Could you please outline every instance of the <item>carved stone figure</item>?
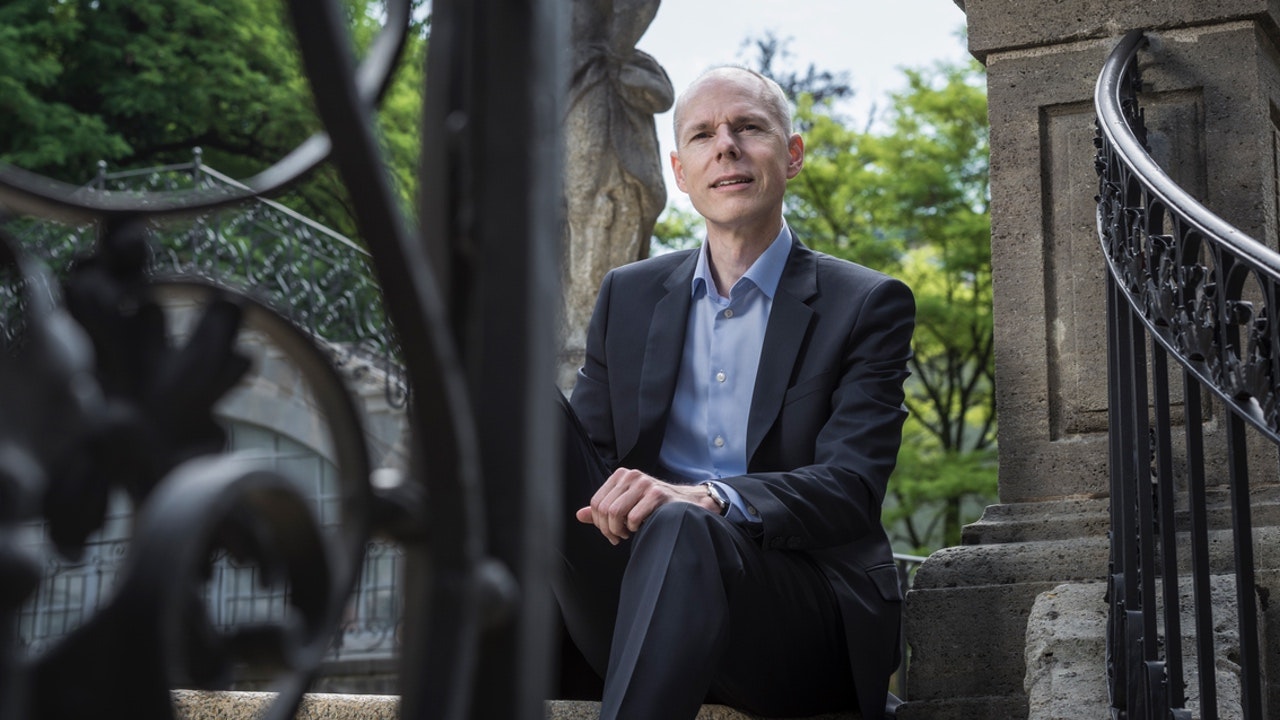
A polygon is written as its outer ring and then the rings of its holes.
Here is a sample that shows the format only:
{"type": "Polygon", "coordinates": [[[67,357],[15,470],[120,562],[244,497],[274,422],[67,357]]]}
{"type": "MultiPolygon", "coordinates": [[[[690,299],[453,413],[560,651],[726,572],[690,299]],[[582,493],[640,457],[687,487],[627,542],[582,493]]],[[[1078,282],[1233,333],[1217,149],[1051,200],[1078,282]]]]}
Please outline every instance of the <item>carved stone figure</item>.
{"type": "Polygon", "coordinates": [[[655,16],[660,0],[579,0],[573,4],[572,41],[572,72],[566,112],[566,179],[567,241],[565,246],[564,315],[560,385],[569,388],[584,353],[585,331],[602,277],[610,268],[646,257],[654,223],[667,202],[653,115],[668,110],[675,99],[672,84],[657,60],[634,47],[655,16]]]}

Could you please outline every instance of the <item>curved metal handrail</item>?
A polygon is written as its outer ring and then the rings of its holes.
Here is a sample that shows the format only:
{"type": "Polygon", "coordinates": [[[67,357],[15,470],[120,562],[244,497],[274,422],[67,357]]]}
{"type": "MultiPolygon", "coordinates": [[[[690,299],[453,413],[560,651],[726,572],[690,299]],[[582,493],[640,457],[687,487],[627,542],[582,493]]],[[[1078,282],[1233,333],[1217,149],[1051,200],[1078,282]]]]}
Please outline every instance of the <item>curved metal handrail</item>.
{"type": "Polygon", "coordinates": [[[1173,182],[1146,151],[1146,121],[1136,95],[1142,86],[1137,57],[1146,40],[1138,30],[1124,37],[1108,58],[1096,84],[1098,198],[1097,229],[1107,266],[1108,411],[1111,514],[1107,669],[1113,716],[1191,718],[1190,704],[1199,703],[1202,718],[1218,718],[1218,670],[1211,574],[1223,571],[1210,563],[1208,478],[1224,474],[1229,494],[1238,640],[1235,662],[1240,671],[1239,702],[1243,718],[1262,718],[1263,698],[1246,424],[1253,426],[1273,444],[1280,444],[1280,328],[1271,316],[1280,305],[1280,256],[1209,210],[1173,182]],[[1180,583],[1185,579],[1192,583],[1199,698],[1188,700],[1183,669],[1180,583]],[[1210,461],[1205,450],[1204,389],[1216,396],[1225,407],[1216,433],[1225,446],[1224,456],[1210,461]],[[1183,417],[1176,434],[1172,399],[1181,380],[1183,417]],[[1177,557],[1184,552],[1190,557],[1189,577],[1177,557]]]}
{"type": "MultiPolygon", "coordinates": [[[[1141,30],[1128,33],[1107,59],[1097,82],[1094,99],[1097,112],[1100,153],[1113,162],[1098,161],[1102,184],[1099,200],[1098,230],[1112,275],[1123,281],[1118,285],[1152,336],[1224,403],[1275,442],[1280,443],[1280,401],[1274,379],[1279,376],[1273,361],[1280,359],[1280,333],[1274,323],[1269,329],[1264,318],[1242,317],[1252,309],[1239,295],[1248,272],[1267,278],[1269,285],[1280,286],[1280,254],[1227,222],[1179,187],[1146,151],[1142,113],[1124,94],[1137,88],[1125,88],[1125,69],[1136,64],[1137,53],[1145,41],[1141,30]],[[1134,193],[1143,195],[1146,225],[1132,228],[1151,238],[1170,238],[1169,247],[1145,247],[1142,258],[1124,257],[1117,248],[1105,247],[1104,223],[1126,222],[1117,214],[1104,216],[1109,201],[1134,193]],[[1215,297],[1181,298],[1177,301],[1150,297],[1165,290],[1151,281],[1158,273],[1180,273],[1193,265],[1202,243],[1213,256],[1214,268],[1201,267],[1213,281],[1215,297]],[[1236,325],[1247,325],[1253,334],[1248,340],[1255,344],[1266,341],[1267,347],[1257,347],[1258,357],[1244,358],[1233,330],[1236,325]],[[1177,239],[1151,230],[1162,225],[1167,214],[1179,230],[1177,239]],[[1202,325],[1210,324],[1229,333],[1223,344],[1202,325]],[[1250,387],[1242,387],[1239,375],[1255,375],[1250,387]],[[1195,345],[1193,335],[1199,335],[1206,345],[1195,345]],[[1211,310],[1216,317],[1193,317],[1211,310]],[[1202,322],[1199,334],[1191,323],[1202,322]],[[1119,164],[1129,176],[1121,179],[1119,164]],[[1258,382],[1258,372],[1265,376],[1266,382],[1258,382]],[[1182,240],[1187,247],[1171,247],[1182,240]]],[[[1133,81],[1140,85],[1140,77],[1134,72],[1133,81]]]]}
{"type": "Polygon", "coordinates": [[[1218,216],[1180,187],[1150,156],[1143,141],[1134,133],[1125,115],[1122,78],[1125,67],[1135,62],[1137,54],[1146,42],[1145,36],[1141,30],[1129,32],[1106,60],[1095,87],[1094,101],[1098,116],[1098,129],[1115,150],[1117,158],[1146,181],[1148,191],[1174,212],[1183,217],[1207,237],[1218,238],[1261,267],[1268,268],[1280,276],[1280,255],[1218,216]]]}

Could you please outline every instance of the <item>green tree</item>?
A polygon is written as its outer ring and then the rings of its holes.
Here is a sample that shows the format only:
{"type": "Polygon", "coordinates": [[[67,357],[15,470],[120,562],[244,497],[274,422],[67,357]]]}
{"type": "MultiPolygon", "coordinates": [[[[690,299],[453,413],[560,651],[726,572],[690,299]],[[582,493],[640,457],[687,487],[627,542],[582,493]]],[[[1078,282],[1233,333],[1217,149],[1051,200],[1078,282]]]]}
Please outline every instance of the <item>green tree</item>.
{"type": "MultiPolygon", "coordinates": [[[[983,69],[975,62],[905,71],[906,89],[892,96],[883,123],[855,130],[835,110],[831,97],[817,102],[802,81],[783,85],[796,92],[797,122],[806,138],[806,168],[790,185],[785,211],[789,223],[813,248],[894,274],[910,284],[917,298],[917,323],[906,403],[911,412],[884,517],[898,550],[922,552],[959,542],[962,525],[973,520],[996,491],[994,377],[988,171],[988,134],[983,69]]],[[[768,54],[779,49],[761,44],[759,67],[769,70],[768,54]]],[[[811,66],[807,76],[823,84],[841,80],[838,76],[815,74],[811,66]]]]}
{"type": "Polygon", "coordinates": [[[988,168],[989,151],[985,88],[981,65],[972,60],[966,65],[907,71],[908,89],[894,96],[888,116],[890,131],[878,139],[875,162],[882,190],[877,211],[878,222],[906,248],[900,274],[916,291],[918,307],[912,370],[907,399],[914,427],[925,431],[919,440],[905,445],[894,490],[898,503],[887,519],[901,518],[903,540],[922,550],[938,543],[957,544],[963,523],[973,520],[996,489],[995,446],[994,364],[988,168]],[[923,528],[918,527],[921,517],[929,519],[923,528]]]}
{"type": "Polygon", "coordinates": [[[695,212],[669,203],[656,222],[651,240],[650,254],[654,255],[670,251],[694,248],[700,246],[705,231],[702,218],[695,212]]]}
{"type": "MultiPolygon", "coordinates": [[[[319,127],[283,4],[250,0],[10,0],[0,6],[0,160],[71,183],[82,183],[93,177],[99,159],[125,169],[189,161],[192,147],[203,147],[207,164],[235,176],[248,176],[280,158],[319,127]]],[[[406,197],[412,197],[417,152],[425,25],[412,34],[406,60],[381,112],[381,129],[398,181],[406,197]]],[[[298,187],[288,203],[347,234],[354,231],[344,191],[331,169],[323,168],[298,187]]],[[[349,0],[352,31],[358,45],[370,42],[382,14],[375,0],[349,0]]]]}

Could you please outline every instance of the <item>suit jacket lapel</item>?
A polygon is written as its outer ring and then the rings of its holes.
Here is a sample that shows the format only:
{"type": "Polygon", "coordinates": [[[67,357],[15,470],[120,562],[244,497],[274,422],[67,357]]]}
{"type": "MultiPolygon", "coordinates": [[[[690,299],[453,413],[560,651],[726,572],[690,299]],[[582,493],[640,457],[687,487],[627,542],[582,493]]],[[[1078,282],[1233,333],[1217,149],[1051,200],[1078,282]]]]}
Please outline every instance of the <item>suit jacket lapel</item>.
{"type": "Polygon", "coordinates": [[[817,255],[800,243],[792,231],[792,249],[775,294],[765,334],[749,416],[747,434],[747,452],[748,466],[765,435],[777,417],[804,338],[812,320],[814,313],[808,302],[817,292],[817,255]]]}
{"type": "Polygon", "coordinates": [[[691,302],[691,281],[697,262],[697,253],[690,253],[689,258],[675,269],[663,284],[667,292],[654,307],[645,346],[640,381],[638,405],[639,429],[636,445],[630,455],[656,462],[665,431],[666,422],[681,365],[689,310],[691,302]]]}

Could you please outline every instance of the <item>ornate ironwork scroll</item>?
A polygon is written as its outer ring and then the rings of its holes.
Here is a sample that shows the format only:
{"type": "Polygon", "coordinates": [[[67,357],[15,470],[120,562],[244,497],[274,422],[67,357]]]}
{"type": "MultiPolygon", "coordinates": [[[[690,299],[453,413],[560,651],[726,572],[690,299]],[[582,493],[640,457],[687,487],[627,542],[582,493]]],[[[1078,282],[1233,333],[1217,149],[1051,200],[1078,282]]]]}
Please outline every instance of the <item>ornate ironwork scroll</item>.
{"type": "Polygon", "coordinates": [[[1097,113],[1098,231],[1108,268],[1108,336],[1112,503],[1112,538],[1108,667],[1115,717],[1190,718],[1184,685],[1180,619],[1178,553],[1189,552],[1195,625],[1200,717],[1210,720],[1219,716],[1210,578],[1202,396],[1210,393],[1224,408],[1234,552],[1234,579],[1239,619],[1241,706],[1244,718],[1261,719],[1262,691],[1245,428],[1249,424],[1272,443],[1280,444],[1280,424],[1277,364],[1280,359],[1280,327],[1271,322],[1280,289],[1280,256],[1210,212],[1170,180],[1147,153],[1145,117],[1137,97],[1143,86],[1137,60],[1144,38],[1138,31],[1127,35],[1106,61],[1094,93],[1097,113]],[[1184,454],[1174,457],[1169,360],[1183,391],[1184,454]],[[1179,535],[1175,465],[1185,476],[1190,529],[1179,535]]]}
{"type": "Polygon", "coordinates": [[[59,284],[0,234],[0,289],[16,298],[17,315],[0,335],[0,718],[46,719],[108,714],[141,718],[172,718],[170,688],[220,686],[234,662],[276,667],[280,694],[267,717],[290,717],[336,630],[360,569],[365,543],[377,531],[406,544],[407,587],[401,682],[403,718],[539,718],[549,684],[551,605],[541,579],[552,543],[550,514],[557,491],[551,402],[559,201],[562,18],[549,0],[498,2],[435,1],[428,72],[423,228],[415,232],[399,209],[375,136],[372,112],[396,65],[410,19],[409,0],[388,0],[386,27],[356,68],[340,0],[290,0],[296,36],[325,130],[273,166],[238,186],[137,194],[85,193],[12,167],[0,167],[0,206],[94,228],[97,242],[59,284]],[[249,296],[211,283],[157,281],[146,272],[152,219],[198,214],[277,192],[328,158],[347,186],[415,395],[410,407],[413,459],[403,483],[373,487],[360,419],[329,357],[291,323],[249,296]],[[323,532],[294,485],[274,467],[220,452],[224,438],[211,409],[248,368],[235,340],[246,326],[265,331],[300,370],[327,419],[342,488],[342,520],[336,535],[323,532]],[[58,552],[73,556],[102,521],[112,492],[127,492],[137,511],[127,562],[110,600],[81,627],[33,657],[18,652],[13,634],[16,609],[36,590],[37,562],[17,536],[31,519],[45,518],[58,552]],[[199,592],[212,558],[222,552],[258,566],[270,581],[287,588],[288,610],[278,621],[226,628],[211,624],[199,592]],[[200,318],[182,338],[169,333],[157,294],[175,289],[198,296],[200,318]]]}

